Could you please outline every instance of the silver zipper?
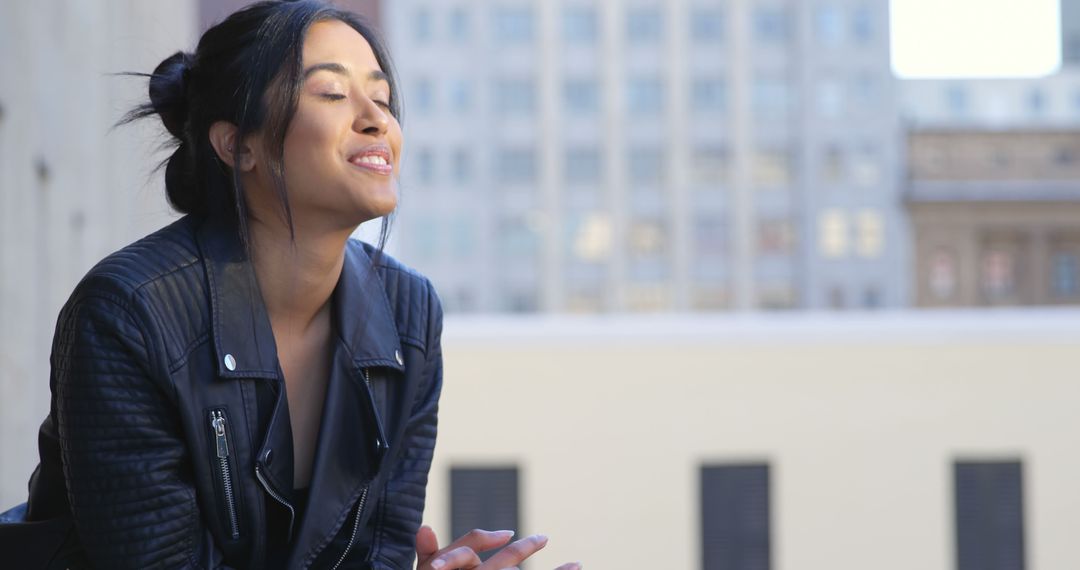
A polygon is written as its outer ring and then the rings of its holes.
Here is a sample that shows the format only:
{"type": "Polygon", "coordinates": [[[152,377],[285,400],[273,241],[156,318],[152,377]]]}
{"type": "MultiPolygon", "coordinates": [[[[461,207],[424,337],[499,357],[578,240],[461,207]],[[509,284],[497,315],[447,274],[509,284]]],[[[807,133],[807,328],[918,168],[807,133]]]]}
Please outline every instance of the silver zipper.
{"type": "Polygon", "coordinates": [[[265,479],[259,467],[259,463],[255,463],[255,469],[256,477],[270,496],[279,502],[289,510],[290,516],[288,527],[287,538],[286,542],[291,542],[295,512],[293,506],[272,489],[265,479]]]}
{"type": "Polygon", "coordinates": [[[344,560],[354,542],[357,532],[361,513],[364,507],[364,506],[368,492],[368,486],[365,486],[361,494],[355,516],[352,530],[349,541],[346,548],[341,555],[331,570],[336,570],[344,560]]]}
{"type": "Polygon", "coordinates": [[[229,449],[226,428],[226,420],[221,410],[211,410],[211,426],[214,431],[216,446],[216,452],[219,462],[232,538],[236,540],[239,536],[239,531],[234,492],[230,466],[228,461],[229,449]]]}
{"type": "MultiPolygon", "coordinates": [[[[360,518],[366,501],[370,484],[364,486],[358,504],[354,518],[353,526],[348,544],[331,570],[336,570],[345,559],[353,544],[358,530],[360,518]]],[[[373,395],[371,388],[370,375],[368,367],[363,369],[364,380],[369,393],[373,395]]]]}

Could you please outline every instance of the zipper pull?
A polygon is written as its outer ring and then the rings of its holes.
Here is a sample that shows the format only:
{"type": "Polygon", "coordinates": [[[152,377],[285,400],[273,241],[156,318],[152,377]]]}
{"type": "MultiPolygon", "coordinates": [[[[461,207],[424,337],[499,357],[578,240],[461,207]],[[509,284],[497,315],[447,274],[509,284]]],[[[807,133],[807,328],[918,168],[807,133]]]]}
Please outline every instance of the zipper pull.
{"type": "Polygon", "coordinates": [[[228,446],[225,431],[225,421],[221,411],[214,411],[212,414],[212,425],[215,431],[217,454],[217,458],[224,458],[228,456],[228,446]]]}

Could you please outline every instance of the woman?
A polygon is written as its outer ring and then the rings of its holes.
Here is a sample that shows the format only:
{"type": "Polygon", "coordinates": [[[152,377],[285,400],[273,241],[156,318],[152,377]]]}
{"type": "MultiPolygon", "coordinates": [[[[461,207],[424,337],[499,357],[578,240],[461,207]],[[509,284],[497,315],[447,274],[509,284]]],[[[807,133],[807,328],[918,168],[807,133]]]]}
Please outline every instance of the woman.
{"type": "Polygon", "coordinates": [[[379,249],[349,238],[358,225],[394,211],[402,139],[399,97],[386,52],[371,30],[352,14],[316,1],[269,1],[247,7],[205,32],[194,54],[180,52],[164,60],[149,78],[150,101],[127,120],[158,114],[177,145],[166,166],[166,193],[183,218],[104,259],[81,281],[60,314],[52,347],[52,410],[39,431],[41,462],[31,478],[26,521],[71,520],[64,549],[66,565],[107,568],[411,568],[415,556],[421,569],[511,568],[547,543],[543,536],[528,537],[503,548],[482,565],[476,553],[507,545],[511,532],[474,531],[442,549],[428,526],[420,528],[442,379],[440,300],[428,280],[380,251],[388,230],[384,220],[379,249]]]}

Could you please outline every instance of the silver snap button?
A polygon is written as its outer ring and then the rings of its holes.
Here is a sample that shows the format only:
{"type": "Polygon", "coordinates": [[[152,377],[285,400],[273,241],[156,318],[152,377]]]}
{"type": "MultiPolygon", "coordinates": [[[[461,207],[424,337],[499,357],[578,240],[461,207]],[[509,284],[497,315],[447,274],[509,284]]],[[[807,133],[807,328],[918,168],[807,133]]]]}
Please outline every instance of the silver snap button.
{"type": "Polygon", "coordinates": [[[234,371],[236,367],[236,361],[232,354],[226,354],[224,358],[224,363],[226,367],[229,371],[234,371]]]}
{"type": "Polygon", "coordinates": [[[403,365],[404,363],[402,355],[400,351],[401,350],[395,350],[395,356],[396,360],[399,365],[403,365]]]}
{"type": "Polygon", "coordinates": [[[263,461],[266,465],[270,465],[272,463],[273,455],[272,449],[268,448],[263,455],[263,461]]]}

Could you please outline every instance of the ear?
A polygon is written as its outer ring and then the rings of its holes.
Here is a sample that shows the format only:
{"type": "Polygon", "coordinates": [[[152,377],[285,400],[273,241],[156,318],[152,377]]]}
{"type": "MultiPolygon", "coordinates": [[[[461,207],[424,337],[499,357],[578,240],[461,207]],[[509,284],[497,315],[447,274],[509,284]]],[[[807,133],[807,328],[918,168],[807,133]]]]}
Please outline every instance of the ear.
{"type": "Polygon", "coordinates": [[[255,165],[255,160],[250,148],[245,144],[237,141],[236,137],[238,130],[237,126],[227,121],[217,121],[210,126],[209,133],[209,139],[218,158],[232,169],[238,168],[242,171],[251,171],[255,165]]]}

